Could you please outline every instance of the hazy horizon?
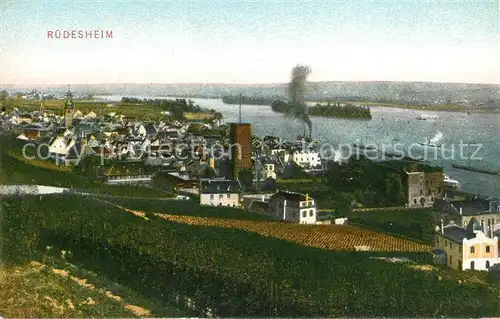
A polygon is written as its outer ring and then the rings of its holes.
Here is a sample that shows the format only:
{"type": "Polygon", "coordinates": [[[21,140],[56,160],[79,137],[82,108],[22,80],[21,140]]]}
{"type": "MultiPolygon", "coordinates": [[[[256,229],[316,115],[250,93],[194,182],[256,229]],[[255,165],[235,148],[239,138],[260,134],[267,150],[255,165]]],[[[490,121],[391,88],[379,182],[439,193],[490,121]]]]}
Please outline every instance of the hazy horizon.
{"type": "Polygon", "coordinates": [[[328,3],[304,1],[287,2],[241,1],[148,1],[129,2],[117,1],[63,2],[41,0],[20,2],[5,2],[2,6],[1,62],[0,81],[3,85],[43,86],[52,85],[168,84],[219,85],[262,85],[287,83],[296,63],[311,66],[310,82],[419,82],[500,85],[500,37],[498,1],[406,1],[402,2],[334,1],[328,3]],[[103,30],[112,32],[112,39],[48,39],[48,33],[55,30],[103,30]]]}
{"type": "MultiPolygon", "coordinates": [[[[8,83],[0,84],[0,88],[5,87],[67,87],[68,85],[73,86],[88,86],[111,85],[187,85],[191,85],[195,86],[202,85],[236,86],[287,86],[289,82],[238,83],[208,82],[120,82],[99,83],[57,83],[41,84],[37,83],[33,84],[14,84],[8,83]]],[[[400,81],[380,80],[352,81],[330,80],[324,80],[320,81],[306,81],[311,84],[320,83],[355,83],[364,84],[375,83],[414,84],[439,84],[462,85],[471,85],[500,87],[500,84],[494,83],[477,83],[455,82],[416,81],[400,81]]]]}

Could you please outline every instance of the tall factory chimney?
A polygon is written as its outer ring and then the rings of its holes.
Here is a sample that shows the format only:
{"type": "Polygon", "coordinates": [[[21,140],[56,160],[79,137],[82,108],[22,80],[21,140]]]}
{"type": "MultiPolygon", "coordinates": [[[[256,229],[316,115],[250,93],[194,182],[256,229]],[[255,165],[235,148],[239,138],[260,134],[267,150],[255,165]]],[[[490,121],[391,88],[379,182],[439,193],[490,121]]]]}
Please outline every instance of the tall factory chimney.
{"type": "Polygon", "coordinates": [[[240,173],[243,171],[252,171],[252,162],[251,158],[252,154],[252,133],[251,124],[247,123],[230,123],[229,126],[230,130],[229,134],[231,146],[230,151],[231,159],[231,178],[236,180],[237,179],[243,178],[240,173]]]}

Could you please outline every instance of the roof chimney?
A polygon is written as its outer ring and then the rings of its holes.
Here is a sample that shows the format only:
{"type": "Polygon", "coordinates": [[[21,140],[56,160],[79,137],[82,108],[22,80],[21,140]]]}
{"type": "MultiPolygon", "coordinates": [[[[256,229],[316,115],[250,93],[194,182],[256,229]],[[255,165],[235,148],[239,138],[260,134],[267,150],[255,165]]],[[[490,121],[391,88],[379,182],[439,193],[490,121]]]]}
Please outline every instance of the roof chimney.
{"type": "Polygon", "coordinates": [[[460,211],[459,212],[461,216],[463,213],[462,207],[460,207],[460,211]]]}

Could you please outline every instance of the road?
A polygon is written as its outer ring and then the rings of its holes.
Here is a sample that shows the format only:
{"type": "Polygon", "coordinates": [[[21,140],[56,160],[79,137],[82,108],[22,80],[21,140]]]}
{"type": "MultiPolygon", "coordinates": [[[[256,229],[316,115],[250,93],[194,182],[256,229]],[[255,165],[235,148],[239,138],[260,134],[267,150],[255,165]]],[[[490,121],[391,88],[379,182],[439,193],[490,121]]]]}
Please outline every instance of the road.
{"type": "Polygon", "coordinates": [[[102,194],[90,192],[83,190],[76,190],[69,188],[64,188],[42,185],[0,185],[0,195],[8,196],[17,195],[36,195],[59,194],[64,194],[69,195],[74,194],[94,197],[105,198],[131,199],[150,200],[162,200],[166,201],[171,200],[176,200],[176,198],[159,198],[124,196],[110,195],[106,194],[102,194]]]}

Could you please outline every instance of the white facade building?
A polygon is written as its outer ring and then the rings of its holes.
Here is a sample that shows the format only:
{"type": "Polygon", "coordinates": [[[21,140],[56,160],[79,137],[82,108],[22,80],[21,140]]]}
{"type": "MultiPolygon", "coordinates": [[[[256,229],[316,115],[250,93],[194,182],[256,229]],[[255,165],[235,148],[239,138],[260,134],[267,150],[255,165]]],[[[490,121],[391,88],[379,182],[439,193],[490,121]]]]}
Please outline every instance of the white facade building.
{"type": "Polygon", "coordinates": [[[65,139],[62,137],[58,136],[53,139],[49,144],[49,153],[52,154],[57,155],[61,155],[63,156],[68,154],[69,150],[73,147],[75,143],[75,139],[65,139]]]}
{"type": "Polygon", "coordinates": [[[311,168],[316,167],[321,165],[321,160],[320,155],[318,152],[312,151],[306,151],[303,150],[299,151],[295,151],[291,153],[285,153],[285,157],[284,158],[285,162],[289,162],[293,161],[294,162],[298,165],[303,168],[311,168]]]}
{"type": "Polygon", "coordinates": [[[269,204],[269,209],[270,213],[281,219],[281,220],[303,224],[316,224],[317,218],[317,211],[314,199],[306,195],[298,193],[279,191],[270,197],[269,204]]]}
{"type": "Polygon", "coordinates": [[[240,192],[241,186],[239,182],[234,180],[225,180],[207,179],[205,180],[201,180],[200,185],[200,205],[215,206],[224,206],[235,207],[240,206],[240,192]]]}
{"type": "Polygon", "coordinates": [[[463,241],[462,247],[464,247],[463,256],[463,270],[476,270],[487,271],[491,266],[500,262],[498,248],[498,239],[496,236],[492,238],[487,237],[482,231],[476,232],[476,237],[470,239],[464,238],[463,241]]]}

